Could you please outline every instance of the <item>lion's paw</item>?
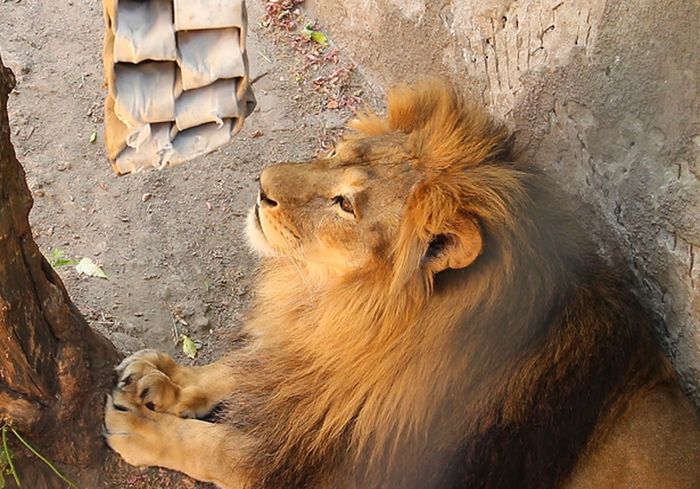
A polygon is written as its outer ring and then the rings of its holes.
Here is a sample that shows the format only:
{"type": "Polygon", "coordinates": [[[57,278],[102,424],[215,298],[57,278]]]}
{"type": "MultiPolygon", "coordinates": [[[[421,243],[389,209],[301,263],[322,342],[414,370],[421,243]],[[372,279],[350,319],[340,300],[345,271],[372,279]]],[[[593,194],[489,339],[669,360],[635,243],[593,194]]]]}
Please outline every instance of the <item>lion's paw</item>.
{"type": "Polygon", "coordinates": [[[137,352],[123,360],[116,368],[119,375],[118,388],[122,393],[130,398],[130,402],[156,412],[173,414],[180,417],[191,418],[205,416],[212,408],[207,401],[207,397],[203,390],[196,384],[196,377],[192,372],[192,368],[179,365],[167,354],[149,349],[137,352]]]}
{"type": "Polygon", "coordinates": [[[168,419],[172,415],[157,413],[133,402],[133,397],[116,388],[113,393],[108,397],[105,408],[104,429],[103,434],[108,445],[130,464],[137,466],[146,466],[157,465],[167,444],[164,436],[168,433],[168,419]]]}

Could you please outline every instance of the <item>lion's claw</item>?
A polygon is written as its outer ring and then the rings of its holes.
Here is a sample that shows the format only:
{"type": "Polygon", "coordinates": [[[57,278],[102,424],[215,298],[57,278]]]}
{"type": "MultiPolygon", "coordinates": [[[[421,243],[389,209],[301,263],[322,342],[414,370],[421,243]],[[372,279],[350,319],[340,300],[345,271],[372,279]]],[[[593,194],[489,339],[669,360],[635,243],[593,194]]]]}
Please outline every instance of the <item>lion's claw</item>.
{"type": "Polygon", "coordinates": [[[117,388],[129,396],[132,403],[146,408],[151,411],[174,414],[180,417],[191,418],[205,416],[212,408],[204,392],[196,383],[197,377],[191,373],[191,367],[180,366],[167,354],[150,349],[146,349],[135,353],[123,360],[115,369],[119,375],[117,388]]]}

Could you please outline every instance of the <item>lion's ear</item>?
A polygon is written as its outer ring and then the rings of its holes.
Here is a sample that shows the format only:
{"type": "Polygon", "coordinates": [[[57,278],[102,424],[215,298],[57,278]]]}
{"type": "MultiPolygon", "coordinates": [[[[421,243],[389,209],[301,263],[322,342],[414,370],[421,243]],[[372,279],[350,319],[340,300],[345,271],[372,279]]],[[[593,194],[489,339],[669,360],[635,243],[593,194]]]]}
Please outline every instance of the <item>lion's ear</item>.
{"type": "Polygon", "coordinates": [[[435,274],[447,269],[458,269],[465,268],[473,263],[482,252],[483,244],[482,234],[479,226],[475,220],[469,217],[464,217],[441,232],[433,235],[424,257],[425,268],[435,274]]]}

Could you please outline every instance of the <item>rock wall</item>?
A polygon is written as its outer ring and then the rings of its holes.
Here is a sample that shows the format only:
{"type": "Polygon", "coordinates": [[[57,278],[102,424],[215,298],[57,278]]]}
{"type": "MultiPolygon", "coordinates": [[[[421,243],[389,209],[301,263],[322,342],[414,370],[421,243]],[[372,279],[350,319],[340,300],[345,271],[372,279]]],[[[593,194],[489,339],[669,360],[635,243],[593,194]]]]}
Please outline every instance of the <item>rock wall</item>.
{"type": "Polygon", "coordinates": [[[581,215],[610,261],[636,275],[640,291],[658,312],[660,332],[689,390],[700,406],[700,150],[700,2],[684,0],[538,0],[528,1],[506,0],[313,0],[306,5],[321,21],[335,43],[354,58],[366,76],[381,91],[395,82],[436,74],[448,76],[514,127],[528,157],[557,179],[580,206],[581,215]]]}

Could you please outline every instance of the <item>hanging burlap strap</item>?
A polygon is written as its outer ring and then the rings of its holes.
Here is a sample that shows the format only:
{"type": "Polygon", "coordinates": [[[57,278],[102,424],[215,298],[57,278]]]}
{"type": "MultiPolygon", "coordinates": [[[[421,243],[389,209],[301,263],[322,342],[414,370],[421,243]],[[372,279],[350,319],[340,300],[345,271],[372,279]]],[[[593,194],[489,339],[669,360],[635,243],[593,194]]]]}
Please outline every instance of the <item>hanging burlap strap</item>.
{"type": "Polygon", "coordinates": [[[247,20],[244,0],[103,0],[106,27],[103,57],[105,77],[108,90],[105,102],[105,138],[108,156],[117,175],[135,172],[152,167],[161,168],[183,162],[212,151],[231,140],[255,106],[255,99],[251,88],[245,42],[247,20]]]}

